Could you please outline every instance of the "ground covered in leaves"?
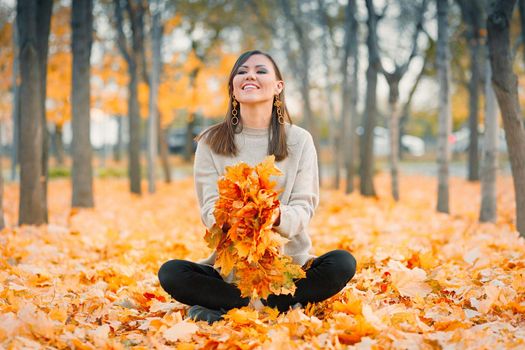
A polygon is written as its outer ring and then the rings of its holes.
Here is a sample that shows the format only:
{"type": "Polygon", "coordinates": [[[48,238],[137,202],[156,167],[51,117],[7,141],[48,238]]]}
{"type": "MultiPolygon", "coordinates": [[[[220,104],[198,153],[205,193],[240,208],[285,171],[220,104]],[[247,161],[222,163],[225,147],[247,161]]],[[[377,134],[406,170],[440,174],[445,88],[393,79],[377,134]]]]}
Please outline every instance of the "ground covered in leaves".
{"type": "Polygon", "coordinates": [[[172,258],[201,259],[210,253],[203,239],[205,230],[201,222],[191,179],[179,180],[170,185],[160,184],[155,195],[131,196],[125,180],[99,180],[95,183],[96,210],[73,210],[69,209],[70,183],[64,179],[50,182],[50,224],[42,227],[15,227],[18,187],[9,184],[3,197],[9,227],[0,233],[0,349],[30,348],[127,349],[173,348],[240,349],[337,348],[354,347],[358,349],[521,348],[525,347],[525,241],[518,236],[512,223],[514,212],[511,181],[507,177],[498,183],[498,223],[478,225],[479,185],[456,179],[451,180],[451,215],[436,214],[435,209],[435,179],[415,176],[401,178],[401,203],[392,202],[388,194],[388,176],[379,176],[376,182],[380,197],[373,199],[327,190],[321,191],[321,204],[311,224],[314,253],[319,255],[331,249],[348,249],[358,260],[358,273],[343,291],[329,300],[279,315],[269,307],[259,312],[247,308],[230,310],[225,320],[212,325],[185,320],[186,307],[172,300],[159,286],[156,274],[162,262],[172,258]]]}

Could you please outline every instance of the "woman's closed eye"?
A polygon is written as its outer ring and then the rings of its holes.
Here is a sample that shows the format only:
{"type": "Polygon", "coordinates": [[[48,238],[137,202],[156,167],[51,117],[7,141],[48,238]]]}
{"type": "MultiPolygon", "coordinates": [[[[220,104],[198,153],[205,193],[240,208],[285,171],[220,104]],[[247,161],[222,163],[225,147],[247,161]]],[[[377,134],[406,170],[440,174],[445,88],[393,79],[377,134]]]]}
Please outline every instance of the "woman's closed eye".
{"type": "MultiPolygon", "coordinates": [[[[255,73],[260,74],[265,74],[268,72],[265,70],[259,70],[255,73]]],[[[248,72],[246,71],[238,71],[237,74],[242,75],[240,74],[245,74],[248,72]]]]}

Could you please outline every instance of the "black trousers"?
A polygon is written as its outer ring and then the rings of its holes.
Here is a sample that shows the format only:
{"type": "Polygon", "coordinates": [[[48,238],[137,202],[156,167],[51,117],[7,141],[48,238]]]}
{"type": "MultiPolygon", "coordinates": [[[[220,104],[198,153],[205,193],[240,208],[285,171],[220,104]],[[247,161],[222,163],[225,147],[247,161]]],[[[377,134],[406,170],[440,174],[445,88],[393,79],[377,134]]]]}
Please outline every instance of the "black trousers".
{"type": "MultiPolygon", "coordinates": [[[[199,305],[216,310],[223,309],[227,310],[249,305],[249,297],[242,298],[240,291],[235,285],[225,282],[217,270],[208,265],[199,264],[189,261],[176,259],[165,262],[159,270],[158,277],[162,288],[176,300],[186,305],[199,305]]],[[[305,306],[308,302],[318,302],[326,299],[340,292],[354,275],[356,270],[356,259],[346,250],[334,250],[314,259],[306,273],[306,278],[302,278],[295,281],[297,287],[294,295],[271,295],[266,299],[266,304],[271,307],[277,307],[280,312],[285,311],[298,302],[305,306]]]]}

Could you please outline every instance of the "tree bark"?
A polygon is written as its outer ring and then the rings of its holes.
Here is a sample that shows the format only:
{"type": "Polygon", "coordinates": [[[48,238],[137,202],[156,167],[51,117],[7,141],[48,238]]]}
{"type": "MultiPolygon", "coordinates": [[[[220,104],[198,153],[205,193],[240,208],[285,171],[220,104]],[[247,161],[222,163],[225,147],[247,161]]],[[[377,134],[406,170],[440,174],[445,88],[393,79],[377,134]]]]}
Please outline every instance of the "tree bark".
{"type": "Polygon", "coordinates": [[[52,142],[54,151],[54,155],[57,163],[57,165],[62,166],[64,165],[64,161],[65,155],[63,141],[62,139],[63,135],[62,130],[62,126],[57,124],[55,124],[55,125],[52,137],[52,142]]]}
{"type": "Polygon", "coordinates": [[[508,0],[506,1],[492,1],[491,3],[487,26],[488,32],[488,43],[490,55],[492,73],[492,83],[502,115],[514,184],[516,203],[516,209],[517,229],[521,236],[525,237],[525,131],[522,117],[520,113],[517,86],[517,78],[513,71],[510,44],[510,24],[516,0],[508,0]]]}
{"type": "Polygon", "coordinates": [[[46,108],[45,104],[46,100],[47,80],[48,43],[48,41],[50,32],[52,13],[53,0],[38,0],[37,34],[37,48],[39,59],[41,78],[40,83],[41,87],[40,104],[43,132],[43,149],[42,159],[41,178],[43,189],[41,200],[41,204],[45,209],[45,221],[48,222],[47,197],[48,165],[49,161],[49,143],[50,135],[47,127],[46,108]]]}
{"type": "Polygon", "coordinates": [[[41,53],[45,44],[39,41],[45,40],[47,44],[47,37],[44,38],[41,31],[45,32],[45,28],[40,28],[39,23],[44,25],[50,22],[51,11],[43,11],[44,1],[18,1],[17,6],[17,22],[20,44],[20,99],[25,102],[20,104],[20,140],[25,140],[19,143],[20,177],[19,225],[28,224],[39,225],[47,222],[47,209],[45,192],[46,182],[43,172],[44,156],[44,113],[42,101],[45,96],[44,81],[45,74],[40,71],[48,66],[42,63],[41,53]]]}
{"type": "Polygon", "coordinates": [[[357,118],[358,72],[358,23],[355,17],[356,9],[356,0],[349,0],[345,10],[345,35],[342,64],[341,70],[343,75],[342,90],[341,131],[339,148],[340,146],[346,173],[346,184],[345,193],[349,194],[354,191],[354,166],[355,162],[354,158],[355,148],[355,126],[357,118]],[[351,69],[349,73],[349,66],[351,69]]]}
{"type": "Polygon", "coordinates": [[[479,1],[462,0],[458,0],[461,9],[462,19],[467,25],[467,31],[466,38],[469,49],[470,59],[470,70],[471,74],[468,86],[469,94],[469,126],[470,134],[469,138],[468,163],[468,181],[479,181],[479,139],[478,126],[480,78],[481,67],[479,62],[481,42],[481,32],[482,26],[481,21],[484,16],[482,7],[479,1]]]}
{"type": "Polygon", "coordinates": [[[162,27],[160,21],[160,13],[157,8],[157,12],[152,16],[152,26],[151,33],[153,58],[152,65],[150,85],[149,106],[149,111],[150,117],[148,121],[148,189],[149,193],[155,193],[155,165],[157,157],[158,143],[159,136],[157,132],[158,128],[158,123],[157,119],[159,119],[157,104],[158,94],[158,89],[160,77],[161,56],[162,34],[162,27]]]}
{"type": "Polygon", "coordinates": [[[450,89],[450,55],[448,45],[449,36],[448,33],[448,0],[437,0],[438,26],[437,61],[436,63],[438,72],[439,90],[439,125],[438,148],[438,192],[437,211],[447,213],[449,213],[449,167],[450,157],[449,136],[451,132],[451,112],[450,89]]]}
{"type": "MultiPolygon", "coordinates": [[[[0,232],[5,226],[4,218],[3,205],[3,173],[2,162],[2,158],[0,155],[0,232]]],[[[1,138],[1,131],[0,134],[0,145],[2,145],[1,138]]]]}
{"type": "Polygon", "coordinates": [[[490,63],[488,56],[485,60],[485,116],[484,120],[485,128],[483,147],[483,170],[481,176],[481,193],[480,222],[486,222],[488,221],[495,222],[497,217],[496,183],[498,160],[498,136],[497,101],[492,86],[492,77],[490,63]]]}
{"type": "Polygon", "coordinates": [[[169,163],[169,152],[167,140],[168,134],[168,129],[166,128],[162,129],[161,124],[161,116],[159,111],[159,118],[157,118],[157,133],[159,136],[158,140],[159,142],[159,151],[164,177],[164,181],[167,183],[171,183],[171,175],[169,163]]]}
{"type": "Polygon", "coordinates": [[[123,12],[121,0],[114,0],[115,8],[115,15],[117,23],[117,43],[121,53],[127,62],[129,75],[128,92],[129,137],[129,154],[128,173],[130,181],[130,190],[132,193],[141,194],[141,177],[140,154],[140,140],[141,136],[140,123],[140,114],[138,98],[139,64],[142,53],[143,37],[142,39],[143,17],[144,10],[142,1],[126,0],[126,11],[129,16],[131,27],[132,36],[131,41],[131,50],[129,50],[123,27],[123,12]]]}
{"type": "MultiPolygon", "coordinates": [[[[20,92],[19,79],[20,75],[19,40],[16,26],[13,30],[13,47],[14,51],[13,58],[13,73],[12,77],[13,99],[12,117],[13,123],[13,133],[11,155],[11,181],[15,181],[17,174],[17,168],[19,161],[19,157],[18,152],[20,136],[20,92]]],[[[15,18],[15,25],[19,21],[15,18]]]]}
{"type": "Polygon", "coordinates": [[[379,66],[380,62],[377,50],[377,37],[376,33],[377,25],[377,19],[372,0],[366,0],[366,4],[368,12],[367,24],[368,28],[367,44],[369,56],[369,65],[366,73],[367,81],[366,100],[364,118],[364,132],[361,138],[360,157],[360,191],[363,196],[376,196],[373,180],[374,172],[374,129],[376,124],[377,104],[377,80],[379,66]]]}
{"type": "Polygon", "coordinates": [[[123,144],[123,121],[124,117],[120,116],[116,116],[117,126],[117,142],[114,146],[113,151],[113,158],[115,162],[120,162],[122,154],[123,144]]]}
{"type": "Polygon", "coordinates": [[[90,136],[90,61],[92,42],[93,20],[93,4],[92,0],[83,1],[73,1],[71,27],[72,25],[72,51],[73,55],[72,84],[72,153],[73,157],[72,176],[72,207],[94,207],[93,189],[92,148],[90,136]]]}

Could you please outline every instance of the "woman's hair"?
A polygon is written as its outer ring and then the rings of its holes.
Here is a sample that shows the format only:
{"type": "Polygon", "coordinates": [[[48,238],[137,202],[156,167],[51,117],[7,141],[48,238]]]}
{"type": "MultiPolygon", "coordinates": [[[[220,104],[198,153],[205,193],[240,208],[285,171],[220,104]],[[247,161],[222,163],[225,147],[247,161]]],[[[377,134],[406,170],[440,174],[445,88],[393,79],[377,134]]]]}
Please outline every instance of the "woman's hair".
{"type": "MultiPolygon", "coordinates": [[[[228,156],[237,156],[238,152],[234,140],[234,134],[242,132],[242,119],[239,114],[239,120],[238,125],[232,125],[233,80],[240,66],[246,62],[252,55],[264,55],[272,62],[277,80],[283,80],[281,73],[272,57],[268,54],[257,50],[253,50],[242,53],[235,63],[230,73],[228,84],[228,92],[229,96],[228,109],[225,120],[212,126],[194,138],[197,142],[207,134],[205,141],[215,153],[228,156]],[[240,126],[239,130],[235,129],[240,126]]],[[[284,159],[288,156],[288,149],[286,141],[285,125],[278,122],[277,106],[273,105],[270,126],[268,150],[268,154],[275,156],[276,161],[280,161],[284,159]]],[[[281,110],[284,120],[292,124],[286,105],[283,88],[279,95],[279,99],[282,101],[281,110]]]]}

